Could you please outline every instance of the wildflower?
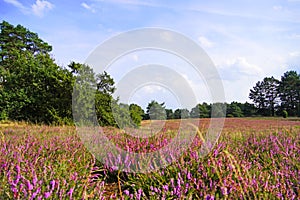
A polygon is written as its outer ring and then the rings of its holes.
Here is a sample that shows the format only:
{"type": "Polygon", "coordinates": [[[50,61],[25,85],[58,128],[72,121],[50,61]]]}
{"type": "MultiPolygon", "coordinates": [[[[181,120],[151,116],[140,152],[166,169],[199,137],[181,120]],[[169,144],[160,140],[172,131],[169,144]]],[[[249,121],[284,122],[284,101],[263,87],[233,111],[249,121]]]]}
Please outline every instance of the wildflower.
{"type": "Polygon", "coordinates": [[[130,194],[129,190],[125,190],[124,193],[125,195],[129,196],[130,194]]]}
{"type": "Polygon", "coordinates": [[[137,195],[136,193],[136,198],[139,199],[141,199],[143,189],[142,191],[141,187],[138,191],[137,195]]]}
{"type": "Polygon", "coordinates": [[[33,186],[28,179],[26,182],[27,187],[29,191],[33,190],[33,186]]]}
{"type": "Polygon", "coordinates": [[[165,192],[169,191],[169,189],[168,185],[164,185],[163,188],[165,192]]]}
{"type": "Polygon", "coordinates": [[[45,192],[44,194],[44,198],[46,198],[46,199],[50,197],[51,195],[51,193],[49,192],[45,192]]]}
{"type": "Polygon", "coordinates": [[[74,190],[74,188],[71,188],[67,194],[71,197],[69,198],[72,199],[72,195],[74,190]]]}
{"type": "Polygon", "coordinates": [[[76,172],[71,175],[71,179],[75,181],[77,180],[78,173],[76,172]]]}
{"type": "Polygon", "coordinates": [[[187,179],[190,180],[191,180],[191,173],[189,171],[187,174],[187,179]]]}
{"type": "Polygon", "coordinates": [[[186,183],[185,191],[183,192],[187,193],[189,188],[189,183],[186,183]]]}
{"type": "Polygon", "coordinates": [[[227,188],[225,187],[221,187],[221,190],[223,195],[227,195],[228,193],[227,188]]]}
{"type": "Polygon", "coordinates": [[[51,189],[52,190],[54,190],[55,184],[55,180],[51,180],[53,181],[50,181],[51,189]]]}
{"type": "Polygon", "coordinates": [[[32,182],[35,187],[38,181],[37,177],[38,176],[34,175],[32,182]]]}
{"type": "Polygon", "coordinates": [[[207,195],[206,198],[206,200],[214,200],[215,199],[214,196],[207,195]]]}
{"type": "Polygon", "coordinates": [[[179,187],[181,185],[181,181],[179,177],[178,176],[177,183],[179,187]]]}
{"type": "Polygon", "coordinates": [[[170,181],[172,186],[173,188],[174,186],[174,179],[172,177],[170,181]]]}

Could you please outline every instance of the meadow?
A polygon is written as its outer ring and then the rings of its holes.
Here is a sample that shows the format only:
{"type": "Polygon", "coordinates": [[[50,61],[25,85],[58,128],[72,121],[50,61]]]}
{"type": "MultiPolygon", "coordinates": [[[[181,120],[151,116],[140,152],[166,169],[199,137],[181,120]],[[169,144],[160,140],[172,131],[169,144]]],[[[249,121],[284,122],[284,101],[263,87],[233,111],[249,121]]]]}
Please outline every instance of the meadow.
{"type": "MultiPolygon", "coordinates": [[[[270,118],[266,119],[252,118],[227,118],[221,135],[217,143],[211,152],[202,158],[199,154],[199,149],[203,143],[201,135],[206,133],[210,119],[201,119],[201,124],[198,128],[198,134],[189,148],[180,158],[167,167],[148,173],[129,173],[106,166],[97,160],[86,148],[76,132],[76,128],[71,126],[58,126],[32,125],[24,123],[0,123],[0,199],[300,199],[300,122],[298,118],[292,119],[270,118]]],[[[148,152],[155,151],[169,143],[177,132],[180,122],[179,120],[169,120],[164,126],[160,133],[151,138],[137,139],[131,138],[122,131],[117,129],[105,129],[108,138],[123,149],[136,152],[148,152]]],[[[147,122],[143,121],[142,126],[147,126],[147,122]]],[[[129,163],[134,166],[139,163],[129,163]]]]}

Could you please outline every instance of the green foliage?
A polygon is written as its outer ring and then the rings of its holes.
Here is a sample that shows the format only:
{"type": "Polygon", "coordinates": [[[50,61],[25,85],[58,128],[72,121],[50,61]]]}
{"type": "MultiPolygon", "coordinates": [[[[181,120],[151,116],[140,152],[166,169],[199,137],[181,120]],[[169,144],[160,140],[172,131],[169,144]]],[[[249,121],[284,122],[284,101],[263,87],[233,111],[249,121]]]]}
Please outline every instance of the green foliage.
{"type": "MultiPolygon", "coordinates": [[[[115,90],[113,79],[106,73],[96,75],[89,66],[73,62],[68,65],[68,69],[57,66],[49,54],[53,48],[37,36],[37,34],[32,32],[20,25],[14,26],[4,21],[0,25],[1,29],[0,36],[0,105],[0,119],[21,120],[30,121],[35,123],[58,124],[72,124],[72,117],[74,116],[78,122],[89,122],[96,124],[98,120],[101,126],[117,126],[112,111],[112,107],[118,107],[117,100],[113,99],[112,95],[115,90]],[[72,111],[72,94],[73,98],[73,114],[72,111]],[[94,104],[96,108],[96,115],[94,110],[94,104]]],[[[118,114],[122,113],[122,109],[118,108],[118,114]]]]}
{"type": "Polygon", "coordinates": [[[258,114],[268,116],[274,116],[276,112],[279,116],[284,111],[282,110],[286,110],[289,116],[300,116],[300,75],[295,71],[286,71],[279,81],[273,77],[266,77],[261,81],[257,82],[255,86],[250,91],[249,98],[253,100],[258,110],[258,114]]]}
{"type": "Polygon", "coordinates": [[[283,110],[282,114],[283,118],[287,118],[288,116],[288,112],[285,110],[283,110]]]}
{"type": "Polygon", "coordinates": [[[167,119],[174,119],[174,114],[172,109],[165,109],[167,119]]]}
{"type": "Polygon", "coordinates": [[[143,114],[144,116],[144,111],[139,105],[135,104],[130,104],[129,108],[130,114],[131,119],[133,123],[137,126],[140,126],[141,124],[143,114]]]}
{"type": "Polygon", "coordinates": [[[181,119],[181,110],[180,109],[176,109],[174,112],[174,119],[181,119]]]}
{"type": "MultiPolygon", "coordinates": [[[[116,109],[117,105],[117,102],[113,99],[112,94],[107,91],[109,90],[103,90],[105,91],[99,90],[98,87],[95,96],[95,107],[98,121],[100,126],[117,126],[116,122],[113,115],[112,109],[114,109],[115,110],[115,113],[117,113],[116,109]]],[[[111,85],[109,82],[112,81],[108,79],[108,82],[105,83],[100,83],[103,84],[107,84],[108,87],[109,83],[113,88],[112,82],[111,85]]],[[[99,85],[99,84],[97,84],[97,88],[99,85]]],[[[107,78],[108,78],[107,76],[104,80],[107,78]]],[[[97,80],[99,81],[101,82],[101,80],[97,80]]]]}
{"type": "Polygon", "coordinates": [[[190,117],[189,112],[189,110],[187,109],[181,109],[181,118],[186,119],[190,117]]]}
{"type": "Polygon", "coordinates": [[[95,96],[95,106],[97,118],[100,126],[113,126],[121,128],[131,125],[129,109],[127,105],[122,104],[118,105],[118,100],[114,99],[112,95],[116,89],[114,85],[114,81],[110,75],[106,72],[102,72],[104,73],[99,74],[96,76],[97,88],[95,96]]]}
{"type": "Polygon", "coordinates": [[[188,109],[176,109],[174,112],[174,119],[185,119],[190,117],[190,113],[189,113],[188,109]]]}
{"type": "Polygon", "coordinates": [[[281,78],[280,85],[279,83],[279,88],[281,104],[281,108],[287,111],[290,116],[300,116],[300,75],[295,71],[287,71],[281,78]]]}
{"type": "Polygon", "coordinates": [[[100,125],[104,126],[108,125],[112,126],[116,126],[112,111],[112,102],[117,105],[117,101],[112,98],[112,94],[115,90],[113,79],[106,73],[96,75],[90,67],[82,64],[73,62],[68,65],[69,70],[58,66],[50,56],[51,46],[39,38],[37,34],[32,32],[20,25],[14,26],[4,21],[1,23],[0,44],[0,101],[1,119],[22,120],[38,123],[55,124],[72,124],[73,115],[78,121],[85,122],[97,123],[97,115],[100,125]],[[96,115],[94,113],[94,102],[96,107],[96,115]],[[72,94],[73,96],[73,112],[72,114],[72,94]]]}
{"type": "Polygon", "coordinates": [[[148,105],[146,109],[147,109],[147,114],[151,120],[162,120],[166,119],[166,115],[164,103],[159,103],[153,100],[148,104],[148,105]]]}
{"type": "Polygon", "coordinates": [[[279,95],[278,91],[279,81],[272,76],[273,77],[267,77],[262,80],[264,81],[258,81],[254,87],[250,91],[249,97],[256,105],[260,114],[268,116],[274,116],[275,114],[275,107],[278,103],[278,99],[279,95]]]}
{"type": "Polygon", "coordinates": [[[0,121],[3,120],[7,120],[8,118],[7,114],[5,110],[1,110],[0,115],[0,121]]]}
{"type": "Polygon", "coordinates": [[[5,113],[5,117],[12,120],[22,120],[41,123],[59,123],[63,121],[67,118],[71,118],[71,102],[72,80],[72,75],[65,69],[61,68],[55,64],[53,59],[49,55],[52,47],[40,39],[37,34],[31,32],[19,24],[15,27],[7,22],[3,21],[0,25],[1,26],[0,41],[0,97],[0,107],[1,113],[5,113]]]}
{"type": "Polygon", "coordinates": [[[237,105],[241,108],[242,112],[245,117],[250,117],[255,115],[257,111],[257,110],[254,104],[250,104],[252,103],[244,102],[246,103],[237,103],[237,105]]]}
{"type": "MultiPolygon", "coordinates": [[[[131,120],[129,109],[129,107],[127,104],[123,104],[123,103],[118,104],[117,101],[113,100],[111,103],[112,109],[113,119],[115,122],[116,123],[115,126],[121,128],[129,127],[133,127],[134,125],[132,121],[131,120]]],[[[113,125],[112,123],[111,125],[113,125]]]]}
{"type": "Polygon", "coordinates": [[[234,102],[233,102],[227,106],[227,114],[225,114],[229,117],[242,117],[244,116],[239,104],[240,103],[234,102]]]}
{"type": "Polygon", "coordinates": [[[14,67],[10,65],[10,60],[18,58],[18,53],[23,52],[27,52],[30,54],[35,56],[43,54],[45,55],[51,52],[52,47],[41,39],[39,38],[37,34],[30,31],[24,27],[20,25],[14,26],[5,21],[0,24],[1,33],[0,31],[0,46],[1,44],[0,59],[1,65],[5,63],[6,68],[7,66],[14,67]]]}
{"type": "Polygon", "coordinates": [[[218,103],[215,103],[211,104],[211,117],[214,118],[225,117],[226,115],[226,103],[216,102],[218,103]]]}
{"type": "Polygon", "coordinates": [[[94,102],[97,108],[98,101],[99,95],[96,91],[96,81],[95,74],[89,66],[78,63],[72,62],[69,66],[72,70],[72,71],[76,78],[73,91],[73,102],[72,104],[73,116],[77,125],[82,124],[86,125],[90,125],[89,123],[93,124],[97,124],[97,120],[93,112],[94,108],[93,106],[94,102]]]}
{"type": "Polygon", "coordinates": [[[208,118],[210,115],[210,106],[206,103],[205,102],[202,104],[198,104],[193,108],[192,109],[190,113],[190,117],[193,118],[208,118]]]}

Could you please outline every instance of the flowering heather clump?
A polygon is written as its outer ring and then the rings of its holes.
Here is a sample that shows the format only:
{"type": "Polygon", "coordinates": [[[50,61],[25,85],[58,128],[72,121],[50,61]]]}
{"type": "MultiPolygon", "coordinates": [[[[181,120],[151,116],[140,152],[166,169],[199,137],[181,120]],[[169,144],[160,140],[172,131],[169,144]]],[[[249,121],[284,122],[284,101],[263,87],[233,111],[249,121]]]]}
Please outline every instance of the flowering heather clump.
{"type": "Polygon", "coordinates": [[[96,195],[99,197],[103,197],[103,183],[99,182],[91,182],[90,176],[95,160],[85,149],[74,133],[73,128],[37,126],[28,126],[24,127],[16,127],[8,129],[0,130],[2,137],[0,144],[0,199],[77,199],[96,195]],[[8,130],[12,130],[13,128],[14,132],[8,130]]]}
{"type": "MultiPolygon", "coordinates": [[[[204,139],[196,137],[186,152],[176,161],[164,168],[144,174],[140,173],[128,173],[120,171],[116,168],[105,166],[95,159],[93,155],[88,152],[76,134],[74,127],[22,126],[0,127],[0,199],[300,199],[300,121],[288,121],[253,119],[226,119],[225,127],[217,144],[207,156],[201,157],[199,150],[204,139]]],[[[178,132],[177,127],[179,121],[169,121],[160,133],[150,138],[135,138],[119,130],[111,129],[107,136],[116,145],[124,150],[132,152],[153,152],[167,145],[178,132]]],[[[127,158],[123,159],[112,154],[107,163],[111,164],[123,162],[129,166],[134,167],[139,165],[127,158]]],[[[200,133],[205,134],[209,120],[205,119],[201,121],[200,133]]]]}

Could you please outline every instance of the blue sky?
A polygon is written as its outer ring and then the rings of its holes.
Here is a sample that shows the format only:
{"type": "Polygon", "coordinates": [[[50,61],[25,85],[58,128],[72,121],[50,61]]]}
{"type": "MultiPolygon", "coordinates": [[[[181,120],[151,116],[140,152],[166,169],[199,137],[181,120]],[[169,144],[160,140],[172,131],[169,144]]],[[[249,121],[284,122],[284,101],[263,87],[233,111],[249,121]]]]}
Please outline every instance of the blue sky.
{"type": "MultiPolygon", "coordinates": [[[[0,14],[1,20],[5,20],[15,25],[20,24],[39,34],[41,38],[53,46],[53,56],[58,64],[66,66],[70,61],[84,62],[90,53],[102,42],[117,34],[134,29],[148,27],[156,27],[169,29],[183,34],[200,45],[213,61],[222,79],[227,102],[236,101],[249,101],[248,96],[250,88],[258,81],[267,76],[274,76],[278,79],[286,70],[297,70],[300,74],[300,0],[265,0],[261,1],[251,0],[206,1],[194,0],[181,1],[169,0],[164,1],[156,0],[98,0],[70,1],[48,0],[0,0],[0,14]]],[[[135,52],[117,61],[109,71],[117,82],[124,76],[125,68],[130,69],[127,65],[140,65],[151,61],[173,67],[186,78],[187,82],[194,91],[198,102],[211,101],[209,94],[201,78],[193,76],[185,63],[162,53],[146,51],[142,52],[135,52]]],[[[138,103],[144,107],[152,98],[166,102],[167,107],[180,107],[180,103],[172,98],[172,92],[157,85],[148,85],[132,94],[130,101],[138,103]]]]}

